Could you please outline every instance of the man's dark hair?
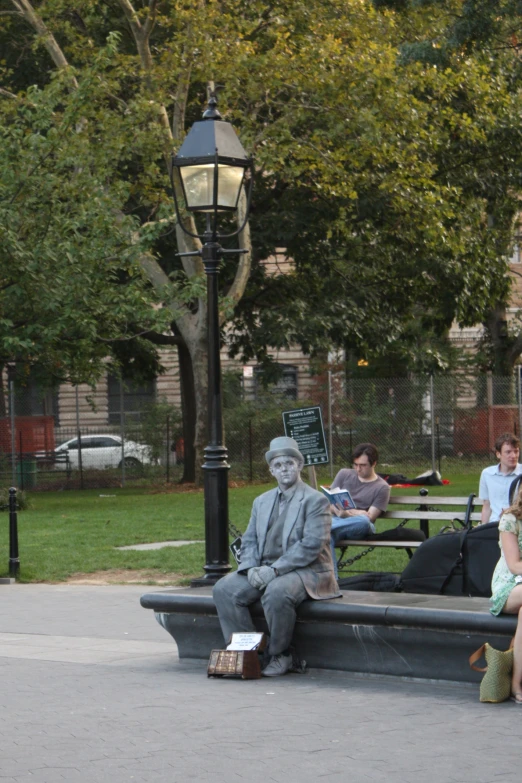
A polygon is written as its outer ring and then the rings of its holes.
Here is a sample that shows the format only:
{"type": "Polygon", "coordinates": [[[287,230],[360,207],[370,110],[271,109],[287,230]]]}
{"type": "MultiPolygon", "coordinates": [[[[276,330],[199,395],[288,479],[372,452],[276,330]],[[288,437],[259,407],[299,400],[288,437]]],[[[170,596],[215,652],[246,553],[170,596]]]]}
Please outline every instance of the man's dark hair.
{"type": "Polygon", "coordinates": [[[352,463],[356,459],[363,455],[367,456],[370,464],[375,465],[378,460],[378,453],[377,449],[375,445],[371,443],[361,443],[356,446],[353,451],[352,456],[352,463]]]}
{"type": "Polygon", "coordinates": [[[499,452],[500,454],[503,445],[508,444],[514,448],[520,449],[520,440],[514,434],[510,433],[505,433],[497,437],[494,445],[495,453],[499,452]]]}

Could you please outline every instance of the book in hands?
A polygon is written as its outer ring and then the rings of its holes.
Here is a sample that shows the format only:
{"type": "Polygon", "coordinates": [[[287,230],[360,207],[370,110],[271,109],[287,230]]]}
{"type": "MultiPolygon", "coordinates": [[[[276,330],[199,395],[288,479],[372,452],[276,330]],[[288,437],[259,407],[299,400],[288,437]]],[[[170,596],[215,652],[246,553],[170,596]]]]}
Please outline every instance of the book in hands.
{"type": "Polygon", "coordinates": [[[332,505],[337,505],[344,509],[355,509],[356,507],[350,492],[346,489],[337,488],[331,489],[321,485],[320,488],[332,505]]]}

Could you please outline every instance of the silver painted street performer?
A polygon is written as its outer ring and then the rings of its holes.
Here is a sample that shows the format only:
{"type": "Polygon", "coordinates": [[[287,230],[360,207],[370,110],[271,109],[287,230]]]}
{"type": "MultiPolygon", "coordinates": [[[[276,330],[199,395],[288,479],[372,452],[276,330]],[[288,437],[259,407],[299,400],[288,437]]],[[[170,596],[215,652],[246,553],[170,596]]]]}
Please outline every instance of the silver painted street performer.
{"type": "Polygon", "coordinates": [[[250,632],[255,630],[248,606],[260,599],[262,604],[269,631],[269,662],[262,672],[263,676],[281,676],[293,666],[290,647],[296,618],[296,608],[307,598],[318,600],[335,598],[340,595],[334,573],[330,547],[331,515],[326,497],[303,482],[300,477],[304,459],[295,440],[286,436],[273,439],[265,456],[271,472],[279,486],[254,499],[250,522],[242,539],[240,564],[237,572],[231,573],[216,583],[213,594],[225,642],[236,632],[250,632]]]}

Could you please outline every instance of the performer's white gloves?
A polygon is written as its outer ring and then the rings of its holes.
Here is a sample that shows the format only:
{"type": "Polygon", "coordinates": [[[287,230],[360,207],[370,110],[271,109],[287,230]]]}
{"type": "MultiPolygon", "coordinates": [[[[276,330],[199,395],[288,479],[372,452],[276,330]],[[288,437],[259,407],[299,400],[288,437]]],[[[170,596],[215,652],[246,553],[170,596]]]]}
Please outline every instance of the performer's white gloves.
{"type": "Polygon", "coordinates": [[[262,591],[276,576],[276,571],[270,566],[266,565],[262,566],[250,568],[247,573],[247,578],[251,586],[256,589],[262,591]]]}

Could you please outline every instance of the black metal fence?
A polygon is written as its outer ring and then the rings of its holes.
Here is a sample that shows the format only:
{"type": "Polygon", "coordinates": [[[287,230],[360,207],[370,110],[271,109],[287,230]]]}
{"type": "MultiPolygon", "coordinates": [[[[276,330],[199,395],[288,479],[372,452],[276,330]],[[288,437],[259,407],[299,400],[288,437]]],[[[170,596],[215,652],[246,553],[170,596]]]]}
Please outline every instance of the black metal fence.
{"type": "MultiPolygon", "coordinates": [[[[522,408],[521,382],[518,374],[508,377],[479,376],[471,377],[458,374],[448,376],[347,380],[341,375],[328,375],[309,404],[321,406],[330,460],[327,470],[332,476],[341,467],[350,465],[353,448],[360,442],[371,442],[377,445],[380,456],[380,468],[384,472],[401,472],[411,477],[431,469],[442,473],[475,471],[495,461],[493,445],[497,435],[507,431],[519,435],[521,430],[522,408]]],[[[225,412],[227,444],[236,476],[251,481],[266,474],[263,455],[271,438],[283,433],[281,411],[308,404],[266,395],[261,401],[239,400],[225,412]]]]}
{"type": "MultiPolygon", "coordinates": [[[[520,434],[522,417],[520,376],[497,378],[490,376],[467,377],[462,375],[391,379],[345,380],[343,376],[327,374],[318,385],[312,399],[296,401],[268,391],[256,399],[250,399],[239,389],[235,396],[227,393],[224,413],[226,442],[231,466],[230,479],[250,482],[262,480],[268,477],[264,454],[271,439],[283,434],[282,411],[294,408],[320,405],[331,462],[321,470],[332,475],[341,467],[350,464],[353,447],[359,442],[373,442],[378,446],[382,472],[403,472],[410,477],[432,468],[444,475],[456,471],[475,471],[494,461],[493,442],[505,430],[520,434]]],[[[87,425],[78,417],[77,426],[56,426],[52,416],[27,416],[23,410],[12,410],[0,420],[0,487],[12,485],[28,491],[92,488],[176,482],[182,477],[184,454],[179,412],[161,403],[137,421],[114,424],[87,425]]]]}
{"type": "Polygon", "coordinates": [[[52,490],[98,488],[136,484],[177,481],[181,478],[183,456],[176,452],[176,443],[169,438],[169,420],[164,421],[165,434],[160,454],[137,435],[138,440],[129,437],[125,431],[122,435],[115,427],[87,428],[65,436],[65,441],[61,441],[56,449],[49,451],[22,451],[0,453],[0,486],[12,485],[24,490],[52,490]]]}

